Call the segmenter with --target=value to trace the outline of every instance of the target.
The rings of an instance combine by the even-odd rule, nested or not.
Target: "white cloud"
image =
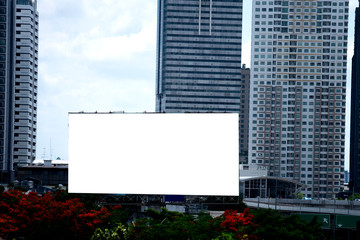
[[[155,1],[98,1],[87,0],[82,2],[83,10],[80,12],[81,16],[72,17],[63,21],[59,21],[60,17],[54,19],[50,18],[55,24],[52,27],[48,21],[45,26],[45,34],[41,35],[44,44],[42,52],[46,55],[64,55],[68,57],[87,58],[101,60],[132,57],[132,53],[136,53],[154,49],[156,41],[156,6]],[[50,4],[50,9],[55,7]],[[52,12],[56,16],[59,14]]]
[[[83,38],[75,45],[82,45],[82,52],[81,54],[91,60],[98,60],[121,59],[125,60],[131,58],[136,53],[140,53],[151,50],[153,49],[156,43],[156,34],[153,29],[154,29],[155,24],[148,24],[139,32],[134,34],[117,36],[106,37],[102,37],[88,40]]]
[[[67,159],[67,112],[72,111],[116,111],[120,110],[131,111],[154,111],[155,74],[156,20],[156,1],[142,0],[122,1],[116,0],[92,0],[72,1],[68,0],[54,1],[39,0],[38,9],[40,17],[39,50],[39,80],[37,157],[42,156],[44,146],[49,154],[49,139],[51,138],[53,153],[53,157],[59,156]]]

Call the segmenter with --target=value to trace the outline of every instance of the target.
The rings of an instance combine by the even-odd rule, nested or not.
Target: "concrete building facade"
[[[12,181],[14,177],[14,168],[30,164],[35,159],[36,137],[38,66],[38,23],[37,0],[0,0],[0,171],[0,182],[7,182]]]
[[[253,0],[252,39],[252,65],[250,91],[250,97],[249,156],[249,163],[266,167],[270,176],[292,179],[307,185],[301,190],[306,196],[316,198],[335,198],[337,193],[344,186],[344,171],[345,129],[347,51],[348,19],[348,0]]]

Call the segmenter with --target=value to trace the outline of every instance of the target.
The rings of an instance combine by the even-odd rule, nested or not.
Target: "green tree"
[[[356,199],[360,199],[360,193],[356,193],[352,195],[347,199],[351,201],[352,201]]]
[[[253,221],[257,226],[254,230],[254,235],[258,236],[261,240],[270,240],[274,239],[279,240],[285,240],[289,239],[294,240],[319,240],[326,239],[325,235],[320,226],[315,219],[310,223],[300,219],[298,215],[293,215],[285,217],[281,216],[277,211],[269,209],[258,209],[251,212],[254,216]]]
[[[299,190],[296,194],[296,198],[298,199],[302,199],[306,196],[300,191]]]
[[[117,227],[110,229],[105,229],[97,228],[94,233],[91,239],[92,240],[125,240],[126,232],[127,231],[126,226],[120,223]]]
[[[196,218],[191,215],[187,215],[177,212],[168,211],[164,207],[160,212],[153,210],[147,210],[147,218],[143,218],[130,225],[127,232],[127,239],[130,240],[136,239],[149,240],[177,239],[181,240],[196,239],[214,239],[218,234],[213,226],[213,218],[210,216],[202,213]]]
[[[135,240],[139,239],[144,240],[163,240],[167,239],[186,240],[214,239],[215,240],[233,240],[237,239],[248,240],[254,240],[258,239],[251,231],[255,226],[251,221],[253,216],[249,214],[249,209],[245,209],[244,213],[237,213],[236,210],[227,210],[221,217],[213,218],[207,214],[201,213],[197,216],[187,215],[177,212],[173,212],[169,211],[164,208],[160,212],[152,210],[148,210],[147,217],[138,220],[131,224],[126,232],[126,240]]]

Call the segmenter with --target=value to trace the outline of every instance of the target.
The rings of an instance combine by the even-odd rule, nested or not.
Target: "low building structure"
[[[271,176],[267,175],[268,170],[264,167],[251,164],[249,165],[240,165],[240,178],[239,189],[241,198],[258,198],[256,197],[265,198],[295,198],[298,191],[302,188],[307,186],[291,179]]]
[[[64,160],[35,160],[33,165],[27,166],[17,166],[17,173],[16,178],[18,181],[31,180],[37,182],[43,186],[57,186],[61,183],[64,187],[68,185],[68,162]]]

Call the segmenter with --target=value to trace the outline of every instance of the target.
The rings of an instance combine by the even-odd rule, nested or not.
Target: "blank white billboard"
[[[131,114],[109,113],[105,114],[69,113],[69,192],[78,193],[136,194],[183,195],[210,195],[237,196],[239,192],[239,139],[238,114],[234,113],[178,114]]]

